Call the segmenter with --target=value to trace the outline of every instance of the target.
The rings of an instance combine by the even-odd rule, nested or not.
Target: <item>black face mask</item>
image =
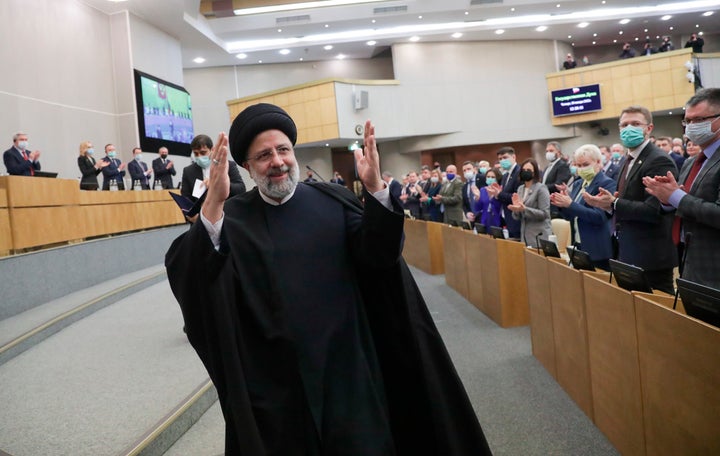
[[[524,182],[533,180],[533,172],[529,170],[521,170],[519,174],[519,179]]]

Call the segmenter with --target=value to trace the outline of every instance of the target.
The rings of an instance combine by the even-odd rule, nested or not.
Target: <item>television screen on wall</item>
[[[135,90],[141,150],[149,152],[156,152],[161,147],[166,146],[170,154],[190,156],[190,143],[194,136],[192,107],[190,94],[182,87],[168,82],[135,69]]]
[[[553,112],[553,116],[560,116],[580,114],[602,110],[601,104],[600,89],[599,83],[594,85],[582,86],[562,89],[551,91],[551,101]]]

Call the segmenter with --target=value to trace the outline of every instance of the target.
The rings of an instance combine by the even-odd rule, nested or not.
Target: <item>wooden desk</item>
[[[442,224],[434,222],[428,222],[417,220],[405,220],[404,228],[405,236],[403,255],[407,263],[422,270],[427,273],[433,275],[444,273],[444,259],[442,239]]]
[[[2,176],[0,182],[0,250],[19,250],[27,248],[45,246],[99,236],[184,223],[184,218],[167,191],[120,191],[116,192],[80,191],[77,180],[13,176]],[[7,208],[1,207],[5,200]]]
[[[711,326],[666,307],[666,303],[658,303],[656,298],[638,295],[635,299],[641,383],[647,455],[664,454],[708,455],[720,453],[720,329]]]
[[[550,292],[548,269],[548,261],[542,254],[538,254],[536,250],[525,249],[524,253],[525,259],[527,287],[528,291],[528,303],[530,322],[532,349],[533,354],[553,377],[557,379],[556,360],[553,321],[552,303]]]
[[[464,297],[468,300],[468,273],[466,259],[466,241],[469,236],[474,236],[472,232],[467,232],[460,228],[443,225],[441,229],[444,254],[444,266],[446,283]]]

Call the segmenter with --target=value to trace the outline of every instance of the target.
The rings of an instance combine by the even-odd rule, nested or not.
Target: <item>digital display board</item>
[[[601,104],[600,89],[599,83],[592,85],[575,87],[551,91],[551,101],[554,117],[561,116],[587,113],[602,110]]]

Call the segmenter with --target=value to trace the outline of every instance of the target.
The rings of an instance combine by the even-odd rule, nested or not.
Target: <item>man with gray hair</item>
[[[40,151],[36,150],[31,152],[27,150],[28,142],[28,137],[26,133],[18,132],[13,137],[13,146],[4,152],[3,157],[4,163],[7,170],[8,174],[12,175],[27,176],[34,176],[35,171],[41,171],[41,166],[39,161]]]
[[[555,141],[547,142],[546,149],[546,158],[549,163],[548,167],[543,171],[542,183],[546,185],[550,193],[558,191],[556,185],[559,184],[563,185],[567,183],[571,175],[569,166],[562,153],[561,144]]]
[[[402,184],[393,178],[393,174],[388,171],[384,171],[382,174],[382,180],[388,185],[390,193],[395,198],[399,199],[402,192]]]

